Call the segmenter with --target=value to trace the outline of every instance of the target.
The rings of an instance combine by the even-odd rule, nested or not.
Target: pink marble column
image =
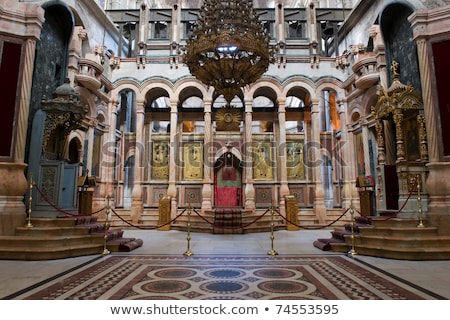
[[[284,216],[286,215],[285,210],[285,196],[290,194],[287,178],[286,155],[286,111],[285,106],[286,98],[278,98],[278,126],[279,130],[278,145],[278,164],[280,175],[280,189],[279,193],[280,199],[279,198],[280,213]]]
[[[28,188],[28,184],[24,172],[27,166],[24,162],[25,158],[26,136],[28,121],[29,109],[35,54],[35,50],[36,42],[39,38],[44,18],[44,11],[38,4],[28,4],[10,0],[5,0],[0,3],[0,33],[16,39],[23,42],[21,76],[18,77],[22,81],[18,83],[19,93],[16,114],[13,149],[9,160],[4,162],[0,162],[0,236],[5,235],[13,235],[16,227],[25,225],[25,214],[26,210],[23,198]]]
[[[245,115],[244,124],[245,128],[244,143],[244,149],[245,177],[245,211],[253,211],[256,209],[255,200],[255,191],[253,183],[253,171],[252,136],[252,99],[245,99]]]
[[[211,106],[212,102],[208,100],[204,102],[204,159],[205,159],[203,168],[204,170],[203,186],[202,191],[202,200],[201,211],[208,211],[212,210],[212,171],[213,167],[212,164],[213,158],[212,151],[212,129]]]
[[[177,164],[176,159],[178,151],[178,125],[177,100],[171,100],[170,125],[170,142],[169,165],[169,185],[167,191],[167,196],[171,196],[171,219],[175,218],[177,211],[177,204],[178,206],[177,197],[177,193],[176,179],[178,170],[177,169]]]
[[[142,184],[141,186],[143,170],[142,157],[142,152],[144,149],[143,133],[145,112],[144,109],[144,101],[140,100],[141,101],[137,101],[136,128],[135,161],[135,172],[134,183],[132,192],[131,218],[133,223],[137,223],[143,213],[143,201]]]
[[[437,226],[439,234],[446,235],[450,235],[450,180],[445,178],[450,176],[450,163],[444,157],[441,148],[442,137],[439,129],[441,124],[438,117],[439,113],[439,107],[433,66],[432,43],[436,41],[450,41],[450,26],[450,5],[430,10],[419,10],[414,12],[409,18],[413,31],[414,39],[417,43],[417,49],[421,81],[425,120],[427,135],[429,165],[427,165],[429,172],[425,188],[429,196],[428,211],[426,215],[427,222],[431,225]]]
[[[311,113],[311,143],[312,141],[311,148],[312,149],[307,152],[311,152],[312,157],[313,171],[313,178],[315,185],[314,206],[314,210],[317,217],[320,223],[324,223],[326,214],[325,193],[321,177],[321,169],[320,138],[320,113],[319,108],[320,108],[318,100],[313,100],[312,104]]]

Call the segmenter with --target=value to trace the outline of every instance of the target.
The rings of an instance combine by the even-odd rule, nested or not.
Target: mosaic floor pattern
[[[248,256],[208,255],[197,255],[189,257],[169,255],[110,255],[97,260],[70,273],[55,277],[17,295],[14,299],[84,299],[95,300],[118,299],[181,300],[191,299],[200,300],[212,299],[219,300],[236,300],[308,299],[326,299],[331,300],[358,299],[404,299],[408,300],[437,299],[436,295],[343,255],[277,256],[252,255]]]

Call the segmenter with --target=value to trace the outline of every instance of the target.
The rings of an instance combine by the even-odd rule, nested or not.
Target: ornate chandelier
[[[267,71],[269,64],[273,61],[272,54],[269,44],[270,39],[253,9],[253,0],[234,0],[230,1],[210,0],[205,0],[201,8],[199,17],[192,33],[187,41],[186,52],[184,56],[184,62],[188,67],[192,75],[205,84],[214,87],[218,93],[223,95],[229,106],[232,99],[241,93],[242,88],[256,81]]]

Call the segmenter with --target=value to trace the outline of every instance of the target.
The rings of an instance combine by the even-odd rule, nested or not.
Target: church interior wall
[[[229,141],[245,159],[247,143],[267,151],[258,159],[267,159],[268,163],[255,164],[256,155],[242,176],[242,187],[250,185],[256,189],[255,206],[263,208],[273,201],[279,201],[286,189],[300,197],[299,206],[317,211],[346,208],[355,191],[349,189],[358,174],[373,175],[373,167],[377,157],[377,142],[371,110],[381,79],[368,88],[354,88],[352,65],[363,60],[370,40],[370,28],[379,21],[386,45],[387,65],[394,59],[400,60],[402,81],[412,83],[420,92],[419,64],[415,44],[411,43],[412,31],[406,20],[418,5],[415,1],[375,1],[366,13],[356,10],[343,26],[336,57],[324,57],[311,64],[305,49],[310,46],[308,37],[291,40],[287,47],[286,64],[272,64],[265,76],[247,89],[239,99],[239,128],[231,132],[217,130],[217,98],[211,88],[207,88],[191,77],[180,59],[175,67],[169,45],[174,33],[162,40],[146,39],[146,53],[140,57],[136,47],[129,47],[125,39],[118,40],[119,31],[114,29],[113,21],[100,17],[101,6],[88,9],[88,1],[65,1],[63,6],[53,6],[54,2],[38,1],[48,11],[37,47],[28,123],[27,156],[31,171],[38,169],[35,154],[28,154],[33,149],[32,124],[42,96],[51,96],[64,77],[76,75],[80,70],[67,68],[71,33],[74,25],[65,24],[55,18],[61,12],[86,32],[86,36],[72,57],[76,60],[91,59],[97,64],[89,70],[101,70],[101,88],[95,90],[89,89],[78,83],[84,101],[91,109],[77,135],[68,137],[81,143],[80,157],[85,167],[79,169],[82,175],[87,168],[98,178],[94,206],[101,207],[106,194],[113,192],[116,206],[135,210],[138,214],[145,214],[148,207],[154,215],[159,197],[176,189],[177,204],[184,206],[191,200],[201,208],[205,195],[214,203],[214,195],[208,195],[204,186],[213,184],[214,169],[208,172],[203,161],[188,168],[184,163],[194,154],[213,163],[214,153],[210,154],[202,147],[209,141],[217,144],[211,150],[225,148]],[[319,143],[321,151],[316,154],[303,151],[302,167],[298,173],[291,168],[285,172],[283,166],[287,162],[301,161],[290,157],[310,143]],[[364,150],[363,170],[358,171],[358,161],[350,150],[354,148],[357,134],[364,135],[373,149],[368,158],[368,149]],[[207,106],[201,106],[204,110],[185,110],[182,103],[191,97],[199,97]],[[286,103],[290,91],[305,104],[305,110],[291,111]],[[150,103],[162,96],[168,101],[167,110],[151,110]],[[285,121],[302,120],[301,130],[286,132]],[[255,101],[264,95],[273,104],[260,112]],[[164,166],[157,168],[155,156],[158,148],[174,150],[164,150]],[[246,128],[255,128],[263,122],[268,125],[265,131],[255,131],[250,138]],[[388,17],[396,15],[398,9],[403,12],[401,24],[391,23]],[[112,143],[120,152],[114,155],[104,151],[104,145]],[[158,121],[166,124],[166,132],[155,132],[152,126]],[[339,64],[336,58],[345,51],[350,63]],[[295,152],[289,156],[279,144],[288,145]],[[143,197],[137,200],[134,193],[136,183]],[[107,3],[121,9],[127,7],[116,1]],[[330,116],[330,95],[333,99],[334,116]],[[160,6],[172,14],[174,9],[171,5]],[[316,2],[318,8],[329,6],[328,2]],[[112,164],[112,168],[100,169],[102,163]],[[309,165],[315,161],[321,162],[320,168]],[[346,168],[339,168],[341,154]],[[336,150],[337,143],[342,143],[344,150]],[[248,200],[244,191],[242,205]],[[150,2],[150,11],[158,4]],[[51,36],[59,41],[45,41]],[[356,51],[352,51],[352,46],[362,46]],[[398,31],[395,37],[388,36],[394,31]],[[423,0],[423,5],[434,5]],[[137,1],[132,7],[138,10]]]

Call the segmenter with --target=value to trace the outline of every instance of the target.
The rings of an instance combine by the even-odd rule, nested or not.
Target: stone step
[[[131,238],[123,238],[123,229],[111,228],[105,229],[105,223],[97,221],[97,218],[93,216],[77,216],[78,217],[44,218],[35,218],[31,219],[32,227],[20,227],[16,228],[16,235],[12,236],[4,236],[0,237],[0,259],[23,260],[46,260],[89,255],[102,253],[106,242],[106,246],[112,248],[108,249],[113,252],[128,252],[135,249],[143,244],[142,240]]]
[[[422,228],[414,227],[359,227],[358,229],[361,235],[368,236],[399,236],[406,237],[427,235],[430,236],[437,236],[437,227],[426,227]]]
[[[330,242],[330,248],[329,250],[333,252],[346,253],[348,253],[351,248],[352,247],[348,245],[344,242]]]
[[[337,229],[332,232],[332,237],[328,239],[318,239],[314,242],[314,246],[325,251],[330,250],[334,252],[348,253],[353,247],[357,254],[387,258],[411,260],[421,260],[450,259],[450,236],[438,236],[436,227],[417,227],[418,219],[393,218],[389,218],[377,216],[373,217],[355,218],[354,230],[353,231],[354,238],[352,238],[352,233],[349,225],[345,225],[345,230]]]
[[[33,228],[21,227],[16,228],[15,235],[17,236],[40,237],[54,237],[74,235],[85,235],[89,234],[89,228],[79,227],[75,227],[34,227]]]
[[[15,247],[17,249],[29,250],[31,248],[48,248],[57,247],[72,246],[82,244],[102,244],[101,237],[89,235],[82,235],[80,236],[70,235],[67,236],[36,237],[22,236],[4,236],[0,237],[0,248],[7,248],[11,246]]]
[[[391,218],[387,219],[386,217],[372,217],[371,220],[371,224],[375,227],[417,227],[419,221],[417,219],[397,218]]]
[[[72,227],[76,225],[77,219],[74,217],[62,217],[60,218],[32,218],[31,221],[33,228],[40,227]]]
[[[54,245],[50,247],[29,247],[25,249],[21,247],[16,247],[11,244],[7,247],[0,246],[0,259],[5,260],[45,260],[60,259],[90,255],[101,254],[103,250],[103,244],[81,244],[66,246],[62,246]]]
[[[391,247],[372,245],[365,245],[361,247],[357,246],[355,248],[356,253],[361,255],[374,256],[383,258],[405,260],[415,260],[419,261],[434,260],[450,260],[450,247],[424,247],[420,248],[402,247]],[[332,243],[333,250],[334,252],[334,246]]]
[[[433,248],[450,248],[450,236],[428,236],[424,235],[418,236],[373,236],[357,235],[354,239],[354,244],[360,247],[369,246],[378,246],[388,248]],[[351,245],[352,243],[351,236],[345,236],[346,244]]]

